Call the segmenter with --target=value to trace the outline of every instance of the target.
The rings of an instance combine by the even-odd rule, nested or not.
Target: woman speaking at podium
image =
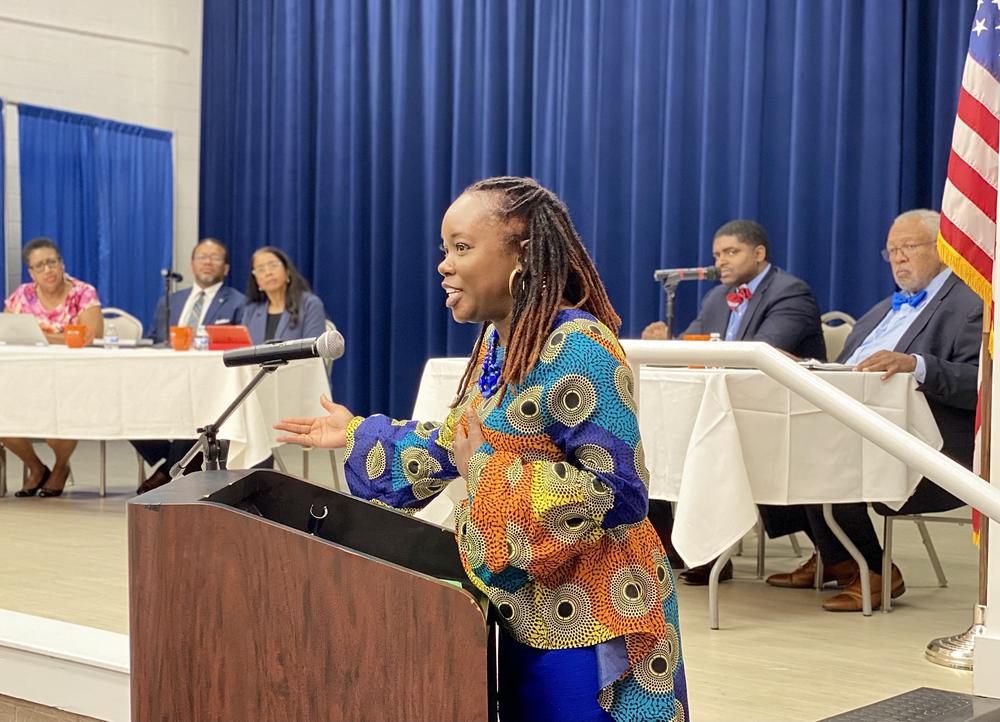
[[[346,447],[345,473],[353,495],[404,509],[421,509],[453,479],[464,477],[468,494],[455,511],[459,555],[471,581],[488,596],[500,620],[500,720],[588,721],[593,720],[687,720],[687,699],[673,575],[656,533],[646,518],[648,477],[635,411],[632,374],[615,334],[621,322],[561,200],[529,178],[497,177],[471,185],[453,202],[442,220],[443,258],[438,267],[447,304],[456,321],[483,325],[451,411],[444,423],[355,417],[347,408],[323,398],[328,417],[285,419],[275,427],[289,434],[278,441],[330,448]]]

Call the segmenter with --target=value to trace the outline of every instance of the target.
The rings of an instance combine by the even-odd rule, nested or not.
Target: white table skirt
[[[167,349],[122,349],[0,346],[0,436],[109,440],[197,438],[197,428],[215,420],[257,372],[257,367],[226,368],[222,363],[222,352],[177,352]],[[219,436],[231,442],[227,465],[243,469],[266,458],[276,444],[272,425],[281,417],[324,415],[318,396],[331,390],[321,359],[293,362],[267,377],[222,426]]]
[[[756,370],[720,369],[694,370],[643,366],[640,373],[640,429],[651,474],[650,497],[678,501],[673,537],[674,546],[690,565],[710,561],[745,535],[757,523],[756,503],[777,504],[865,501],[882,501],[899,506],[913,492],[920,475],[768,377]],[[815,372],[833,386],[859,400],[935,448],[941,447],[941,437],[929,408],[911,375],[899,374],[884,382],[878,373]],[[414,410],[414,418],[440,421],[446,414],[467,360],[446,358],[427,361]],[[450,499],[438,501],[426,513],[427,518],[442,522],[453,500],[463,498],[462,484],[452,484],[448,490]]]

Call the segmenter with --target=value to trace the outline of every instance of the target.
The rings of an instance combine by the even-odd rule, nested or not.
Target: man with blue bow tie
[[[883,381],[897,373],[911,373],[926,397],[943,438],[942,452],[971,469],[973,455],[978,366],[983,309],[981,300],[941,262],[936,246],[940,215],[930,210],[911,210],[900,215],[891,226],[882,256],[891,266],[893,277],[900,290],[877,304],[855,324],[837,361],[855,366],[858,371],[881,372]],[[843,591],[822,604],[827,611],[861,611],[861,588],[857,565],[825,524],[820,507],[804,507],[804,529],[815,542],[824,564],[824,581],[847,585]],[[864,503],[834,506],[835,518],[863,554],[871,570],[881,570],[882,549]],[[964,503],[925,478],[920,482],[913,495],[898,512],[876,504],[879,513],[907,514],[950,510]],[[817,563],[815,556],[791,573],[771,575],[766,581],[776,587],[811,588]],[[881,575],[871,572],[872,608],[881,605]],[[893,599],[906,590],[900,572],[893,564],[891,586]]]

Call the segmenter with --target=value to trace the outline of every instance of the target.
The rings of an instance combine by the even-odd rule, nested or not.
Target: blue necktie
[[[892,297],[892,311],[898,311],[904,305],[909,305],[915,308],[926,298],[927,294],[926,288],[917,294],[911,295],[901,292],[895,292]]]
[[[205,298],[205,294],[204,290],[200,290],[190,311],[185,325],[189,327],[195,328],[200,325],[203,306]]]

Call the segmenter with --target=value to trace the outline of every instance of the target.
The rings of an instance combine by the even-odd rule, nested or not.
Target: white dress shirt
[[[212,301],[223,284],[221,281],[206,288],[202,288],[196,284],[192,289],[181,311],[178,323],[181,325],[187,325],[187,318],[193,307],[200,292],[203,291],[205,295],[202,305],[200,317],[195,325],[199,326],[203,325],[203,321]]]
[[[934,277],[925,289],[927,293],[924,299],[915,307],[905,304],[897,310],[890,309],[879,323],[869,334],[845,362],[850,365],[857,365],[879,350],[893,350],[919,314],[923,311],[941,288],[951,273],[950,269],[946,268]],[[926,377],[926,363],[920,354],[911,354],[916,360],[916,367],[912,375],[919,383],[923,383]]]

